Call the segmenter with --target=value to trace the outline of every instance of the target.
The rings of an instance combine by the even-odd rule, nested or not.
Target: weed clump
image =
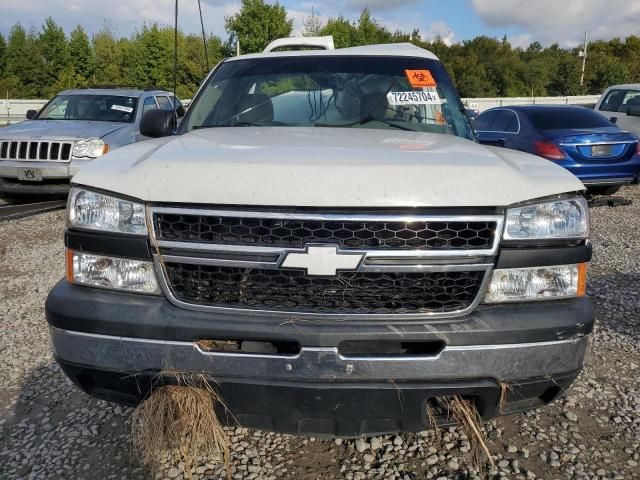
[[[132,436],[133,444],[140,456],[143,463],[153,470],[158,468],[167,455],[173,464],[183,463],[185,478],[191,478],[191,472],[199,457],[212,458],[219,458],[225,466],[228,478],[230,478],[230,442],[216,413],[216,408],[224,403],[205,375],[170,371],[162,371],[158,377],[168,379],[175,383],[158,388],[132,412]]]

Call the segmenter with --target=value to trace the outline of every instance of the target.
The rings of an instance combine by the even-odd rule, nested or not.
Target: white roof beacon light
[[[310,48],[328,50],[334,50],[335,48],[333,38],[332,36],[325,36],[321,37],[295,37],[283,38],[272,41],[264,50],[263,53],[271,52],[283,48]]]

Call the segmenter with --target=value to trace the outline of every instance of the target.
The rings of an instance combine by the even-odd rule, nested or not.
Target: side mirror
[[[632,105],[634,106],[629,106],[627,109],[627,115],[629,116],[640,117],[640,105]]]
[[[155,138],[173,135],[176,127],[175,116],[173,111],[168,111],[157,109],[152,109],[145,113],[142,118],[140,125],[140,132],[142,135]]]
[[[616,124],[617,124],[618,118],[616,117],[611,117],[610,120],[611,123]]]
[[[38,111],[33,109],[31,109],[26,112],[26,118],[30,120],[36,117],[38,113]]]

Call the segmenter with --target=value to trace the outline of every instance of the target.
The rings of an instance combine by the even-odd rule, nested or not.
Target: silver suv
[[[81,168],[91,161],[118,147],[148,139],[140,133],[139,125],[143,115],[149,110],[158,109],[171,111],[173,94],[167,91],[152,89],[143,90],[102,88],[104,89],[80,89],[63,91],[45,105],[41,111],[30,110],[27,114],[27,121],[0,129],[0,196],[64,194],[68,191],[71,177]],[[184,116],[184,109],[177,99],[178,117]]]

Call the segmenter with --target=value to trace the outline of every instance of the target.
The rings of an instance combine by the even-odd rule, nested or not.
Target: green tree
[[[142,30],[136,34],[131,43],[131,48],[128,53],[125,65],[126,81],[132,86],[140,87],[151,86],[165,88],[171,88],[173,84],[173,30],[168,28],[161,29],[157,24],[153,24],[149,27],[145,25]]]
[[[563,52],[558,64],[552,80],[549,86],[549,94],[552,96],[579,95],[584,93],[584,90],[580,84],[581,69],[578,57],[571,52]]]
[[[460,95],[463,97],[493,97],[498,96],[497,86],[489,80],[484,64],[481,62],[476,53],[472,52],[463,55],[464,47],[459,46],[455,46],[455,53],[451,55],[451,59],[447,61],[447,67],[453,78]]]
[[[630,77],[629,70],[626,65],[617,61],[611,60],[602,72],[600,85],[596,85],[592,90],[601,91],[612,85],[625,83]]]
[[[547,85],[549,84],[551,71],[550,71],[548,63],[542,58],[535,58],[526,64],[525,69],[524,77],[527,88],[527,95],[536,96],[547,96]]]
[[[95,60],[93,50],[90,43],[89,38],[82,26],[78,25],[71,33],[69,43],[69,53],[71,60],[71,64],[75,73],[81,77],[86,81],[92,80],[95,70]]]
[[[14,96],[28,98],[37,98],[43,96],[43,91],[47,83],[46,78],[46,67],[43,63],[39,44],[36,35],[33,31],[28,34],[20,24],[15,24],[11,29],[6,48],[6,60],[5,73],[14,79],[10,82]]]
[[[4,78],[5,74],[6,62],[6,42],[4,37],[0,32],[0,78]]]
[[[383,26],[378,23],[378,21],[373,18],[368,8],[366,8],[362,11],[358,21],[355,38],[356,45],[362,45],[388,43],[392,42],[393,35]]]
[[[356,44],[357,28],[350,22],[342,16],[335,18],[329,18],[326,25],[321,29],[320,34],[323,35],[332,35],[334,40],[335,48],[343,48],[350,47]]]
[[[87,87],[87,79],[76,73],[75,69],[71,66],[69,66],[59,73],[58,76],[52,84],[46,86],[44,90],[44,95],[47,99],[53,97],[61,91],[71,89],[83,87]]]
[[[225,27],[230,36],[230,43],[240,42],[241,53],[254,53],[262,51],[270,42],[276,39],[289,36],[292,30],[293,20],[287,18],[286,9],[277,2],[273,4],[268,4],[263,0],[242,0],[241,9],[235,14],[225,18]]]
[[[322,24],[319,16],[315,10],[313,6],[310,15],[303,22],[304,28],[302,34],[309,37],[319,36],[321,34]]]
[[[69,66],[70,62],[68,47],[64,31],[50,16],[45,21],[39,36],[39,41],[48,85],[56,81],[61,72]]]
[[[122,41],[116,40],[112,31],[108,26],[104,26],[99,32],[93,35],[92,44],[95,62],[97,66],[95,73],[95,84],[103,84],[118,85],[123,83],[121,63],[122,65]]]
[[[627,81],[631,83],[635,83],[640,82],[640,37],[633,35],[626,38],[625,43],[624,50],[622,54],[622,60],[625,66],[627,67],[629,74]]]

